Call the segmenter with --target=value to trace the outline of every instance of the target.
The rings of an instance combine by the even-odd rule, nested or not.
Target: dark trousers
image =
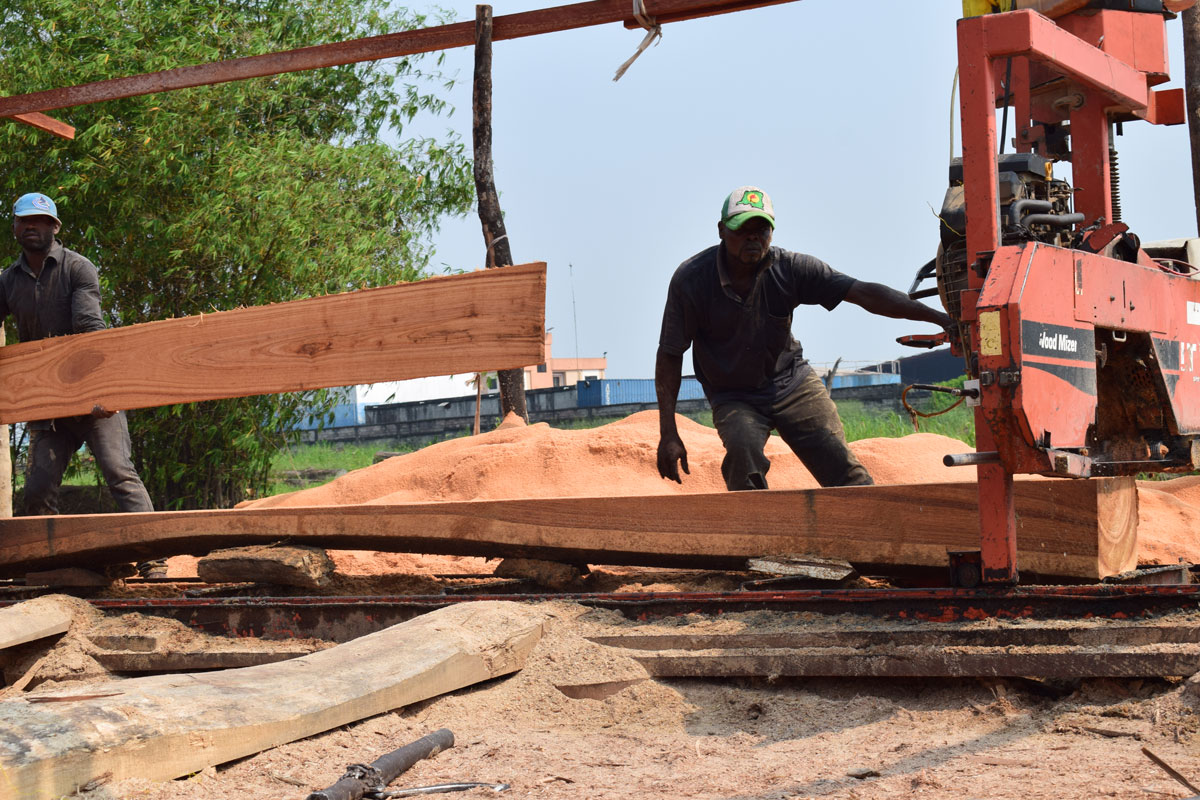
[[[777,430],[782,438],[822,486],[869,485],[875,482],[847,445],[841,420],[824,384],[815,373],[810,372],[795,391],[767,406],[736,401],[720,403],[713,408],[713,421],[726,450],[721,472],[730,491],[768,488],[766,477],[770,463],[763,450],[772,429]]]
[[[131,446],[125,412],[119,412],[108,419],[95,419],[90,416],[71,417],[54,420],[52,430],[32,430],[24,499],[25,515],[51,515],[59,513],[58,502],[59,488],[72,455],[86,442],[117,504],[123,512],[145,512],[154,510],[149,496],[130,458]]]

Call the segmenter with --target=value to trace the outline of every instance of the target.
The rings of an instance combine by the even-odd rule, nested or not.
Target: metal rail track
[[[593,607],[617,610],[630,619],[643,620],[695,613],[711,615],[749,611],[803,611],[821,614],[860,614],[886,620],[952,623],[993,618],[1005,620],[1085,620],[1089,619],[1138,620],[1174,611],[1200,609],[1200,585],[1140,586],[1089,585],[1085,586],[1022,586],[1000,589],[860,589],[646,593],[548,593],[379,596],[226,597],[94,599],[89,602],[98,609],[111,614],[135,612],[178,619],[196,629],[216,635],[274,638],[318,638],[344,642],[451,604],[501,600],[521,602],[570,601]]]

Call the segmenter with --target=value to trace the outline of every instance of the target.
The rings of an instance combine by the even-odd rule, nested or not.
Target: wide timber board
[[[491,557],[522,557],[576,563],[742,569],[749,556],[800,554],[846,559],[857,565],[945,567],[948,551],[979,549],[978,485],[967,482],[635,497],[591,497],[195,511],[14,518],[0,521],[0,574],[12,575],[50,566],[130,561],[186,553],[202,555],[216,548],[279,541],[336,548]],[[1022,480],[1015,483],[1019,565],[1025,571],[1093,580],[1132,569],[1137,563],[1137,490],[1132,478],[1081,480]]]
[[[154,322],[0,347],[0,424],[90,413],[96,404],[115,411],[180,403],[451,374],[518,368],[544,362],[546,264],[534,263],[283,303]]]

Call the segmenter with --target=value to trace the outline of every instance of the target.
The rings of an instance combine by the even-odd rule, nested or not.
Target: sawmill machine
[[[958,327],[950,346],[965,362],[968,379],[962,391],[975,410],[976,453],[947,456],[947,464],[978,466],[981,544],[975,577],[986,583],[1015,583],[1018,578],[1013,476],[1022,473],[1077,478],[1194,470],[1200,463],[1200,275],[1184,258],[1151,257],[1121,215],[1114,137],[1128,123],[1177,124],[1185,121],[1183,90],[1153,90],[1168,79],[1165,24],[1186,2],[1163,3],[1159,0],[1096,0],[1054,19],[1028,9],[963,18],[957,23],[963,156],[950,164],[950,184],[939,219],[940,241],[937,257],[918,272],[912,296],[938,295]],[[999,145],[1010,113],[1013,126],[1012,153]],[[925,277],[936,278],[937,290],[917,290]],[[1055,176],[1063,161],[1070,164],[1070,181]],[[1187,153],[1180,153],[1180,169],[1187,169]]]

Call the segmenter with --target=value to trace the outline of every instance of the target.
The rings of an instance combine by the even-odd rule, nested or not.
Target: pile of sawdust
[[[679,485],[657,474],[658,411],[645,411],[605,426],[582,430],[557,430],[543,423],[526,426],[513,416],[491,433],[442,442],[347,474],[325,485],[245,503],[243,507],[284,507],[561,497],[662,495],[725,491],[719,468],[725,452],[716,431],[681,416],[676,421],[687,450],[690,471]],[[1180,558],[1200,562],[1200,476],[1164,481],[1139,482],[1140,563],[1174,563]],[[909,484],[977,480],[975,467],[944,467],[943,455],[971,451],[969,445],[945,436],[919,432],[905,437],[866,439],[851,443],[851,447],[878,484]],[[768,477],[771,489],[816,489],[817,482],[779,437],[771,436],[765,450],[772,463]],[[340,572],[368,572],[381,566],[375,557],[356,550],[332,553]],[[385,570],[406,569],[449,571],[446,558],[416,563],[412,556],[391,555]],[[481,569],[482,563],[473,559],[472,569]]]
[[[656,467],[658,412],[646,411],[604,426],[583,430],[560,430],[541,422],[529,426],[509,424],[485,434],[442,442],[347,474],[323,486],[252,501],[242,507],[287,507],[369,503],[392,504],[416,502],[565,497],[657,495],[725,491],[719,468],[725,451],[715,430],[678,416],[678,429],[687,449],[690,472],[680,485],[659,477]],[[971,450],[962,442],[935,434],[917,434],[897,439],[867,439],[850,445],[879,484],[966,481],[976,478],[974,467],[948,468],[941,464],[942,455]],[[816,481],[778,436],[771,436],[765,451],[772,463],[768,478],[772,489],[802,489],[818,487]]]
[[[1138,482],[1138,539],[1140,564],[1174,564],[1179,561],[1200,562],[1200,476],[1187,476],[1170,480]]]

